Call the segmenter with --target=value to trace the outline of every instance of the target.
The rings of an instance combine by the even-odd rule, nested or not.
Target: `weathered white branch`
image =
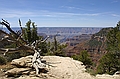
[[[15,38],[11,35],[1,30],[0,31],[1,32],[9,37],[5,37],[1,40],[0,41],[4,41],[13,42],[18,44],[18,47],[16,48],[0,48],[0,51],[4,52],[4,56],[7,52],[8,53],[20,52],[21,50],[25,50],[23,51],[34,53],[33,59],[32,62],[33,66],[36,70],[36,74],[40,73],[39,72],[39,68],[44,68],[45,66],[45,64],[41,62],[40,53],[41,52],[39,48],[38,49],[38,44],[41,42],[45,42],[49,37],[48,35],[43,41],[39,40],[34,41],[31,45],[31,43],[27,43],[27,41],[25,41],[22,37],[22,36],[24,32],[23,28],[21,27],[21,23],[20,19],[19,22],[22,32],[22,34],[19,34],[15,32],[10,28],[10,24],[5,20],[2,19],[2,23],[1,21],[0,24],[5,25],[8,30],[16,36],[16,38]]]

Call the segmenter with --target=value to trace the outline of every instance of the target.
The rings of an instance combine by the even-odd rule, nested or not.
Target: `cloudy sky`
[[[112,26],[114,27],[120,19],[120,9],[119,11],[120,5],[120,0],[0,0],[0,19],[4,18],[5,19],[10,22],[11,26],[19,26],[18,23],[18,19],[20,18],[22,22],[22,26],[25,26],[25,23],[30,19],[34,22],[35,22],[37,26],[44,27],[59,27],[57,26],[64,27],[101,27],[105,27]]]

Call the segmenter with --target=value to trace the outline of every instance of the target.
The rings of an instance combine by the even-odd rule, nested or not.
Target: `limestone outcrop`
[[[32,60],[33,56],[31,55],[29,56],[28,56],[17,59],[12,60],[11,64],[16,66],[19,67],[27,67],[31,68],[32,66]]]
[[[114,76],[108,75],[102,75],[92,76],[88,73],[87,73],[84,65],[82,65],[82,62],[74,60],[71,58],[67,57],[51,56],[45,56],[44,55],[43,60],[46,60],[45,65],[46,63],[46,68],[44,69],[40,69],[40,71],[39,75],[35,75],[35,69],[29,65],[33,62],[31,60],[32,56],[27,56],[25,57],[21,57],[23,58],[13,60],[11,63],[11,64],[16,66],[16,68],[11,69],[5,72],[5,74],[9,77],[0,77],[0,78],[5,79],[11,79],[10,77],[14,78],[15,79],[120,79],[120,75],[112,75]]]

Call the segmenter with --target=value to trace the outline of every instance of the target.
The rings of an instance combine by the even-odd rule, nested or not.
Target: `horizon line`
[[[35,27],[43,28],[47,28],[52,27],[53,28],[62,27],[60,28],[68,27],[68,28],[72,27],[72,28],[76,27],[80,28],[78,27],[83,28],[103,28],[112,27],[116,27],[114,26],[37,26]],[[11,28],[20,28],[20,26],[11,26]],[[5,26],[1,26],[4,28],[5,28]],[[21,26],[24,27],[26,26]],[[31,27],[32,27],[32,26],[31,25]]]

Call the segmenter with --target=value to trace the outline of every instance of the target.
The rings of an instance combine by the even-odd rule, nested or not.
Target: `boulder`
[[[14,68],[10,70],[9,70],[6,72],[4,73],[8,76],[12,76],[13,77],[21,75],[29,75],[29,74],[31,70],[31,68]]]
[[[28,56],[17,59],[12,60],[11,64],[16,66],[19,67],[27,67],[31,68],[32,66],[32,60],[33,56],[31,55],[29,56]]]

